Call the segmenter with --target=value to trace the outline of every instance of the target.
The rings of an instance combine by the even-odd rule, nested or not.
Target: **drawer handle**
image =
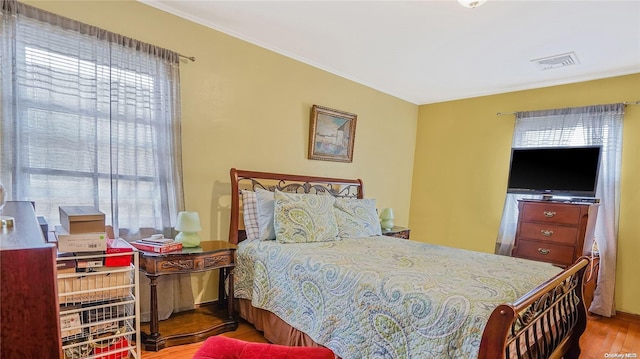
[[[542,248],[538,248],[538,252],[543,255],[548,255],[551,251],[550,249]]]
[[[543,212],[545,217],[550,218],[554,217],[556,214],[556,212],[554,211],[545,211]]]
[[[544,236],[549,237],[554,233],[552,230],[541,230],[541,234]]]

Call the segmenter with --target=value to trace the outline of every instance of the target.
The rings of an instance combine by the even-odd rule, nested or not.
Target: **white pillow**
[[[381,228],[377,213],[375,199],[336,198],[335,207],[335,213],[339,231],[339,238],[354,238],[381,235]]]
[[[259,234],[258,238],[261,240],[266,240],[275,239],[276,237],[274,226],[274,194],[273,192],[257,188],[255,192],[256,193],[257,207]]]
[[[247,190],[241,190],[242,202],[244,225],[248,241],[249,240],[259,239],[259,230],[257,208],[257,200],[255,192]]]

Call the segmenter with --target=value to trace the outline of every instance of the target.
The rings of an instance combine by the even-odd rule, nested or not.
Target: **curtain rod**
[[[179,57],[187,59],[191,61],[191,62],[195,62],[196,60],[197,59],[193,56],[189,56],[183,55],[178,53],[178,55]]]
[[[516,112],[498,112],[497,111],[496,116],[509,115],[515,115],[518,113]],[[626,101],[622,102],[623,105],[640,105],[640,100],[632,102]]]

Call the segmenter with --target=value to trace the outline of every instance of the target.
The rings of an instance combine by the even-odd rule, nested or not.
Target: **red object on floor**
[[[212,336],[207,339],[194,355],[192,359],[335,359],[335,355],[330,349],[322,347],[292,347],[267,343],[261,343],[247,342],[232,338],[221,336]]]

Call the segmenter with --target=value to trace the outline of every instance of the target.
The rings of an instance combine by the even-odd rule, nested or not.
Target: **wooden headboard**
[[[358,179],[345,179],[311,176],[283,174],[240,170],[233,168],[230,171],[231,183],[231,212],[229,236],[229,242],[236,244],[247,238],[243,228],[240,201],[240,191],[244,189],[253,191],[257,188],[272,191],[278,190],[285,192],[310,193],[326,193],[337,197],[364,198],[364,193],[362,180]]]

